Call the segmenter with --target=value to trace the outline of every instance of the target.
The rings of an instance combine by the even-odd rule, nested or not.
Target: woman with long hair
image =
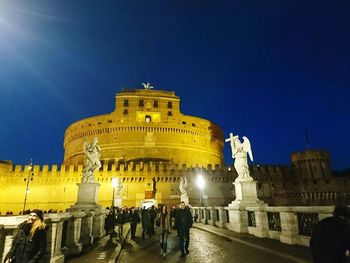
[[[161,234],[160,239],[161,253],[163,257],[166,257],[167,243],[168,236],[170,232],[171,226],[171,218],[170,213],[168,210],[167,205],[163,204],[161,207],[161,210],[159,214],[158,215],[157,221],[160,222],[159,227],[160,225]]]
[[[12,245],[10,250],[6,256],[4,262],[7,263],[29,263],[27,262],[34,263],[39,262],[43,256],[46,250],[46,226],[44,222],[43,212],[37,209],[32,211],[29,215],[28,219],[24,222],[18,225],[17,231],[14,235]]]

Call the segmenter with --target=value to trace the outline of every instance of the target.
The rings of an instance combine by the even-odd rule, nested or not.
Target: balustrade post
[[[58,214],[49,214],[45,221],[45,222],[48,226],[47,235],[47,253],[44,257],[44,262],[57,263],[64,263],[64,256],[62,253],[61,244],[62,240],[63,226],[63,222],[69,218],[70,214],[68,213],[62,213]]]
[[[248,227],[248,232],[258,237],[263,237],[261,238],[267,237],[268,227],[268,221],[266,209],[265,210],[266,206],[259,206],[261,207],[257,207],[249,208],[249,209],[254,211],[255,218],[255,222],[256,226],[254,227]]]
[[[247,230],[248,224],[248,216],[247,211],[246,211],[244,206],[230,204],[228,208],[227,209],[229,212],[229,223],[226,224],[228,229],[237,232],[241,233],[245,233],[249,230]]]
[[[98,209],[100,210],[95,209],[93,217],[93,222],[92,235],[94,239],[99,239],[105,235],[105,230],[104,225],[105,227],[105,222],[106,214],[104,209]]]
[[[202,215],[201,219],[201,223],[206,224],[208,224],[208,216],[206,207],[202,207],[200,208],[201,210],[201,215]]]
[[[86,216],[82,218],[81,232],[81,236],[80,241],[81,242],[83,246],[92,244],[94,240],[94,238],[92,234],[93,224],[93,217],[95,213],[92,211],[88,211],[87,213],[86,211]]]
[[[226,212],[224,208],[225,207],[217,207],[217,208],[219,212],[219,217],[216,223],[216,226],[222,228],[226,228],[226,224],[227,220],[226,216]]]
[[[296,244],[297,242],[298,228],[297,221],[297,217],[296,213],[291,211],[285,210],[285,208],[281,208],[280,214],[281,226],[282,231],[280,237],[280,241],[283,243],[292,244]]]
[[[82,222],[82,218],[87,214],[84,212],[80,212],[76,211],[78,212],[71,212],[72,216],[68,221],[67,229],[66,244],[67,250],[65,254],[66,256],[68,255],[77,254],[81,253],[82,249],[81,236]]]
[[[213,207],[207,207],[206,211],[207,217],[207,223],[211,225],[215,226],[215,220],[216,222],[214,215],[215,208]]]

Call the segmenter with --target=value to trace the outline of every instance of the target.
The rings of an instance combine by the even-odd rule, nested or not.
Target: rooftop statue
[[[144,88],[144,89],[149,90],[154,88],[153,85],[152,87],[150,83],[142,83],[142,84]]]
[[[89,144],[84,141],[84,153],[86,154],[87,158],[84,165],[83,172],[82,183],[94,183],[95,181],[94,174],[101,166],[100,157],[101,149],[97,144],[99,139],[95,138],[94,138],[92,143],[90,144]]]
[[[253,179],[250,175],[248,163],[247,154],[249,155],[251,161],[253,161],[253,157],[252,153],[251,146],[249,139],[247,137],[243,136],[243,144],[239,139],[239,135],[233,136],[233,133],[230,133],[230,138],[225,139],[225,142],[230,142],[230,144],[232,152],[232,158],[235,159],[234,164],[234,166],[237,172],[238,176],[235,181],[253,181]]]

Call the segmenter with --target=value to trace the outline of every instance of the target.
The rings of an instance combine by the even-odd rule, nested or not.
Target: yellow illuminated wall
[[[100,115],[78,121],[68,127],[65,134],[64,145],[65,150],[64,165],[82,164],[84,160],[83,145],[84,140],[90,142],[97,136],[102,151],[101,161],[111,163],[121,161],[126,162],[148,160],[161,161],[190,166],[223,165],[223,134],[221,129],[210,121],[200,118],[182,114],[180,110],[180,99],[173,92],[154,90],[137,89],[122,91],[116,95],[116,110],[109,114]]]
[[[180,98],[173,92],[158,90],[135,89],[125,90],[117,94],[115,109],[112,113],[92,117],[77,121],[67,128],[64,138],[64,163],[60,166],[35,165],[29,184],[29,191],[26,209],[40,208],[47,210],[51,208],[64,211],[76,202],[78,186],[81,180],[83,165],[86,157],[83,152],[84,141],[89,143],[97,136],[101,150],[101,161],[103,166],[95,176],[97,181],[100,185],[98,198],[100,204],[105,207],[111,205],[112,199],[112,190],[111,181],[113,177],[119,178],[123,183],[123,205],[132,206],[139,206],[145,198],[145,194],[153,190],[153,183],[155,179],[157,191],[155,197],[157,203],[177,204],[180,199],[178,188],[180,177],[187,176],[190,183],[201,169],[206,172],[209,180],[215,180],[216,186],[207,191],[214,191],[211,195],[217,204],[225,201],[229,202],[232,196],[229,191],[224,198],[224,187],[232,178],[223,172],[223,137],[222,130],[209,120],[182,114],[180,110]],[[0,167],[0,210],[3,214],[10,210],[17,213],[23,209],[24,196],[29,173],[27,167],[13,166],[11,162],[1,162]],[[192,203],[199,200],[199,193],[197,187],[193,185],[189,193]],[[221,189],[217,187],[222,185]]]
[[[232,194],[227,186],[231,184],[233,176],[223,171],[218,167],[213,167],[209,166],[205,169],[200,169],[182,166],[168,164],[138,163],[129,163],[126,167],[122,164],[109,167],[105,164],[102,168],[95,176],[96,182],[100,184],[98,199],[101,206],[106,207],[110,207],[112,202],[112,178],[116,177],[122,182],[123,186],[122,192],[123,206],[134,206],[139,207],[145,198],[145,191],[152,191],[154,186],[150,184],[155,180],[157,190],[155,198],[158,204],[165,203],[171,206],[178,204],[180,200],[179,183],[181,176],[187,176],[189,183],[189,188],[188,192],[191,204],[199,204],[199,190],[195,184],[195,178],[200,173],[204,175],[209,185],[213,185],[205,190],[205,194],[209,195],[215,204],[226,204],[232,200]],[[30,192],[28,193],[26,209],[31,209],[39,208],[45,210],[53,209],[64,211],[76,202],[78,186],[81,180],[82,169],[82,165],[74,166],[75,165],[58,167],[54,164],[52,167],[35,165],[32,176],[28,170],[28,166],[24,167],[17,165],[14,168],[11,162],[3,165],[2,170],[0,165],[0,210],[3,216],[7,211],[11,211],[17,214],[23,209],[24,198],[27,180],[29,175],[30,181],[29,186]]]

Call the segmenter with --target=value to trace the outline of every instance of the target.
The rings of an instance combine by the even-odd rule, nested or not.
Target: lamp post
[[[33,169],[32,158],[30,161],[30,164],[28,168],[29,171],[27,179],[25,194],[23,210],[22,214],[26,213],[25,212],[26,205],[28,192],[29,192],[29,184],[30,180],[32,180],[31,176],[33,176]]]
[[[197,176],[197,186],[199,187],[200,191],[200,202],[201,206],[205,206],[203,204],[203,190],[205,185],[205,181],[203,176],[201,174]]]
[[[114,211],[115,203],[115,188],[117,187],[118,183],[118,179],[114,177],[113,177],[111,182],[112,184],[112,206]]]
[[[115,227],[116,214],[115,213],[115,188],[117,187],[118,183],[118,178],[113,177],[111,182],[112,186],[112,221],[111,219],[112,231],[110,237],[111,238],[115,236],[116,236]]]

